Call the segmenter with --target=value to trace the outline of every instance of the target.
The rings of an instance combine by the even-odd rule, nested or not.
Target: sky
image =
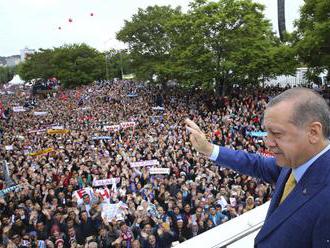
[[[190,0],[84,0],[0,0],[0,56],[7,56],[19,54],[21,49],[27,47],[31,49],[48,48],[58,47],[64,44],[80,43],[84,42],[93,47],[101,51],[112,48],[119,49],[126,46],[115,40],[116,33],[124,26],[124,20],[130,20],[133,14],[137,13],[138,8],[144,8],[155,5],[171,5],[172,7],[181,6],[183,11],[187,11]],[[286,0],[286,23],[288,32],[293,30],[293,21],[299,17],[299,9],[303,3],[303,0]],[[270,20],[273,25],[273,30],[277,33],[277,0],[254,0],[266,6],[265,13],[266,18]],[[71,17],[72,23],[68,22]]]

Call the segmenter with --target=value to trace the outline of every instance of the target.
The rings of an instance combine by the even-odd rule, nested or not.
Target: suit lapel
[[[286,181],[289,175],[291,170],[286,168],[283,168],[276,185],[276,189],[270,205],[264,225],[258,234],[255,240],[255,244],[259,242],[263,239],[300,208],[309,200],[315,196],[327,183],[326,179],[327,179],[329,172],[329,167],[327,163],[330,158],[330,152],[328,152],[317,159],[314,163],[306,172],[302,178],[293,190],[288,196],[282,204],[278,206]]]
[[[295,212],[301,207],[318,192],[325,186],[321,184],[315,185],[311,185],[308,189],[308,194],[302,186],[297,184],[295,188],[282,204],[277,207],[273,213],[269,216],[260,232],[258,234],[256,241],[257,242],[263,239]]]

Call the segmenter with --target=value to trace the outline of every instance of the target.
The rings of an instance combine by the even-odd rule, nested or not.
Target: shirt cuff
[[[213,150],[211,156],[209,158],[210,160],[215,161],[217,160],[220,150],[220,147],[218,145],[214,145],[213,143]]]

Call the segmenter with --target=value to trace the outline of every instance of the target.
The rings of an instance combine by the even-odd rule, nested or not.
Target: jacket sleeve
[[[278,177],[280,173],[281,169],[276,163],[275,158],[268,158],[257,154],[249,153],[242,151],[234,150],[224,147],[220,147],[219,153],[217,158],[215,162],[219,165],[224,167],[229,168],[244,174],[264,180],[265,182],[272,183],[276,183]]]

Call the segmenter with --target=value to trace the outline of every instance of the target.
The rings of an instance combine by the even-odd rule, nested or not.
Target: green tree
[[[118,39],[128,44],[133,68],[137,78],[153,80],[153,76],[156,75],[161,82],[165,82],[171,78],[171,72],[168,65],[172,62],[171,51],[172,47],[171,40],[168,34],[167,26],[171,19],[172,18],[181,14],[180,8],[173,9],[168,6],[156,6],[148,7],[145,10],[139,9],[137,14],[133,15],[131,21],[125,21],[125,25],[117,34],[117,39]]]
[[[90,47],[85,44],[76,44],[72,45],[66,46],[54,49],[54,55],[53,62],[56,67],[55,77],[61,80],[65,87],[74,87],[78,85],[90,83],[95,80],[104,79],[105,77],[105,62],[103,54],[99,53],[96,49]]]
[[[289,68],[276,64],[273,59],[292,65],[292,58],[282,58],[283,50],[290,49],[284,45],[281,45],[279,41],[272,32],[270,23],[265,18],[263,12],[265,6],[248,0],[234,1],[236,0],[221,0],[217,2],[209,2],[205,0],[197,0],[191,4],[191,10],[179,20],[173,20],[172,36],[176,43],[174,52],[178,58],[178,63],[177,68],[181,68],[179,73],[181,79],[185,80],[188,84],[197,85],[203,85],[207,87],[214,87],[222,93],[225,93],[225,88],[235,83],[259,83],[260,81],[276,75],[289,72]]]
[[[38,78],[45,79],[45,80],[49,78],[54,76],[55,73],[54,66],[52,59],[53,59],[53,50],[49,49],[40,49],[38,52],[32,55],[22,63],[20,65],[18,69],[19,74],[23,80],[27,81]]]
[[[330,1],[326,0],[306,0],[300,11],[300,17],[295,24],[297,30],[294,34],[295,41],[294,43],[298,56],[302,63],[308,66],[312,74],[318,74],[326,69],[330,72],[330,15],[329,17],[330,9]]]
[[[105,77],[105,62],[103,54],[98,52],[96,49],[90,47],[85,44],[75,44],[71,45],[65,45],[58,48],[42,50],[33,55],[22,64],[19,71],[21,77],[25,80],[30,80],[36,78],[40,78],[46,80],[51,77],[55,77],[61,81],[65,87],[74,87],[78,85],[91,83],[92,81],[106,78]]]
[[[4,84],[10,81],[14,76],[16,74],[17,66],[15,67],[0,67],[0,84]]]

